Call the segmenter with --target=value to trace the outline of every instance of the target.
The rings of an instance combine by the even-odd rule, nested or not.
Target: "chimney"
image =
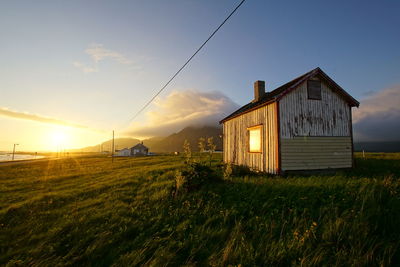
[[[260,100],[265,94],[265,81],[256,80],[258,81],[254,82],[254,98],[253,102],[256,102]]]

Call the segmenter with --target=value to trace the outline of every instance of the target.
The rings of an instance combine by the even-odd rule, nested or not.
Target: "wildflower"
[[[297,240],[299,237],[299,233],[296,229],[293,233],[295,239]]]

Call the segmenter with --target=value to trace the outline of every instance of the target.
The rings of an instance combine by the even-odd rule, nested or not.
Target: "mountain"
[[[94,152],[107,151],[111,151],[112,149],[112,140],[108,140],[98,145],[86,147],[84,148],[72,150],[70,151],[77,152]],[[116,138],[114,141],[115,148],[116,150],[134,146],[140,142],[140,140],[133,138]]]
[[[174,152],[176,151],[183,152],[183,144],[185,140],[189,141],[192,151],[199,151],[198,144],[199,138],[203,137],[206,138],[213,137],[213,141],[216,146],[216,150],[222,150],[222,127],[205,126],[203,127],[187,127],[178,132],[166,137],[156,137],[144,140],[143,143],[148,147],[150,152]],[[81,149],[73,150],[79,152],[90,152],[111,151],[112,144],[112,140],[109,140],[98,145],[87,147]],[[116,150],[128,147],[131,147],[142,141],[134,138],[118,138],[114,140]]]
[[[152,141],[152,139],[144,140],[144,144],[149,147],[151,152],[172,152],[176,151],[183,152],[183,144],[186,139],[190,144],[192,151],[199,151],[198,144],[199,138],[203,137],[206,138],[213,137],[213,141],[216,146],[216,150],[222,150],[222,127],[203,126],[205,127],[187,127],[182,130],[167,137],[160,139],[156,141]]]

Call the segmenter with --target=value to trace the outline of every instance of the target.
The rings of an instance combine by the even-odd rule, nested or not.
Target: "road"
[[[58,160],[62,158],[40,158],[42,159],[38,159],[22,160],[8,161],[4,161],[0,162],[0,167],[2,166],[6,166],[15,165],[23,163],[30,163],[42,161],[49,161]]]

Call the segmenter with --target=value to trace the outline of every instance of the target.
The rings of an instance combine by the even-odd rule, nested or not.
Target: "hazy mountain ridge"
[[[213,136],[213,141],[216,146],[216,150],[222,150],[222,127],[205,126],[203,127],[187,127],[180,131],[160,140],[156,142],[148,142],[151,140],[144,140],[144,144],[149,147],[150,151],[155,152],[166,152],[183,151],[183,144],[186,139],[190,144],[192,151],[199,151],[198,142],[201,137],[208,138]]]
[[[150,152],[168,152],[183,151],[183,144],[186,139],[190,144],[192,151],[199,151],[198,144],[199,138],[203,137],[206,138],[213,137],[213,141],[216,146],[216,150],[222,150],[222,128],[220,127],[207,126],[201,127],[195,127],[191,126],[185,128],[178,132],[165,137],[153,137],[142,141],[148,147]],[[73,151],[85,152],[89,152],[112,151],[112,140],[108,140],[100,144],[75,150]],[[141,140],[133,138],[116,138],[114,141],[116,150],[125,148],[129,148],[141,142]]]
[[[72,150],[72,151],[81,152],[98,152],[105,151],[110,152],[112,149],[112,140],[108,140],[100,144],[93,146],[86,147],[79,149]],[[116,138],[114,141],[115,148],[116,150],[134,146],[135,145],[140,142],[140,140],[133,138]]]

